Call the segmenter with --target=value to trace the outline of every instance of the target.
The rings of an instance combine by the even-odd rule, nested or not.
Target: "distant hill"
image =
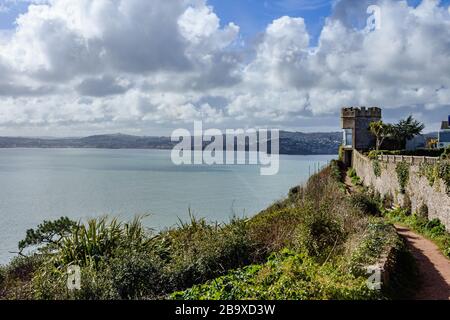
[[[39,138],[15,137],[0,137],[0,148],[88,148],[111,149],[172,149],[177,143],[171,141],[170,137],[137,136],[120,134],[105,134],[85,137],[81,138]],[[307,133],[280,131],[280,154],[287,154],[306,155],[329,154],[337,154],[340,143],[342,138],[342,134],[338,132],[324,133]]]

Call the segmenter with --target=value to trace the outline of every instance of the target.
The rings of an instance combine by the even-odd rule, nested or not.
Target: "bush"
[[[342,175],[343,163],[340,161],[332,160],[330,164],[330,174],[331,178],[337,182],[342,182]]]
[[[429,212],[428,206],[424,203],[422,203],[417,213],[420,218],[428,220],[428,216]]]
[[[387,248],[395,246],[399,240],[397,233],[394,227],[387,223],[376,221],[378,222],[372,222],[368,225],[358,246],[351,254],[350,259],[350,269],[354,273],[362,276],[366,273],[365,266],[376,263],[380,256],[387,251]]]
[[[328,299],[339,300],[350,299],[354,300],[359,299],[363,300],[376,299],[380,297],[379,293],[368,288],[366,284],[366,277],[356,277],[344,271],[329,263],[318,264],[312,259],[305,255],[296,253],[285,249],[281,253],[271,256],[267,263],[263,265],[255,265],[231,272],[224,276],[202,285],[197,286],[182,292],[177,292],[171,295],[171,299],[186,300],[202,300],[206,299],[223,300],[322,300]]]
[[[164,268],[169,280],[170,286],[175,290],[179,290],[205,281],[223,274],[230,269],[237,268],[250,263],[251,256],[254,252],[254,248],[253,244],[250,240],[247,227],[245,221],[234,219],[227,225],[209,225],[203,220],[197,220],[193,219],[190,224],[183,224],[178,228],[163,234],[159,240],[163,247],[168,260]]]
[[[439,219],[434,219],[426,223],[425,228],[428,232],[434,236],[440,236],[445,235],[446,231],[445,227],[441,222]]]
[[[31,288],[29,284],[35,272],[40,266],[42,263],[41,257],[37,255],[32,255],[28,257],[24,256],[15,257],[8,266],[0,267],[0,299],[30,299],[32,296]]]
[[[442,151],[441,156],[440,154],[441,159],[445,160],[449,160],[450,158],[450,147],[448,147]]]
[[[377,201],[372,197],[369,195],[365,193],[355,193],[350,196],[350,203],[356,208],[362,212],[366,214],[373,215],[378,215],[380,211],[379,210],[379,205]]]
[[[392,194],[392,193],[389,192],[384,195],[382,201],[384,209],[385,208],[392,208],[394,204],[394,198]]]
[[[163,295],[170,288],[166,288],[166,281],[164,273],[164,264],[160,257],[154,254],[149,254],[136,252],[131,254],[124,254],[124,256],[113,259],[109,264],[109,268],[108,272],[110,276],[111,290],[110,297],[116,297],[120,299],[154,299]]]
[[[296,232],[297,237],[296,242],[297,250],[307,253],[310,256],[323,260],[329,257],[338,246],[345,242],[346,235],[340,222],[332,216],[327,208],[321,208],[317,211],[313,211],[313,208],[305,208],[303,215],[301,224],[298,225]]]
[[[450,164],[445,162],[439,162],[435,164],[431,164],[425,163],[421,164],[419,171],[419,175],[427,178],[431,187],[433,187],[439,179],[443,180],[446,187],[446,191],[450,196]]]
[[[362,185],[361,179],[360,178],[357,174],[356,170],[354,168],[350,168],[347,172],[347,175],[351,178],[352,184],[356,185],[354,186],[358,186]]]
[[[254,244],[254,251],[252,255],[253,260],[258,262],[265,261],[269,255],[286,247],[292,247],[295,237],[295,231],[299,223],[301,223],[302,212],[294,207],[286,207],[288,208],[267,210],[250,219],[248,223],[250,241]]]

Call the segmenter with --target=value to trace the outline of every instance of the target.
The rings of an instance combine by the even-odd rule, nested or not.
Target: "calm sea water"
[[[18,241],[24,238],[26,230],[35,226],[45,220],[55,219],[64,216],[77,220],[107,215],[116,216],[123,220],[129,220],[138,214],[151,214],[145,221],[146,226],[158,229],[171,226],[182,220],[187,220],[189,207],[196,217],[203,217],[210,221],[228,221],[233,215],[242,216],[251,216],[287,194],[289,188],[304,182],[318,164],[325,165],[334,156],[281,156],[280,171],[276,176],[260,176],[258,166],[174,166],[170,159],[170,151],[148,150],[47,149],[0,149],[0,264],[7,263],[13,255],[8,251],[16,251]]]

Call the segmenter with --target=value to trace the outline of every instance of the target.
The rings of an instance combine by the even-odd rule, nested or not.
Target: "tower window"
[[[353,129],[344,129],[343,134],[343,143],[344,147],[352,147],[353,145]]]

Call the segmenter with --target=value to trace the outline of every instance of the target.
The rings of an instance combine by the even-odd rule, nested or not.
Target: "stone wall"
[[[410,170],[410,176],[408,184],[406,188],[406,193],[410,198],[413,212],[417,212],[424,203],[428,208],[428,215],[429,219],[438,218],[446,227],[450,232],[450,197],[446,192],[446,187],[444,182],[440,179],[436,182],[434,186],[430,186],[428,179],[419,175],[419,164],[412,164]],[[393,196],[395,203],[401,206],[404,205],[405,196],[400,193],[400,187],[397,176],[396,169],[397,164],[393,162],[380,161],[381,171],[381,177],[375,177],[372,161],[357,151],[353,151],[353,167],[366,186],[374,188],[383,195],[389,194]]]

